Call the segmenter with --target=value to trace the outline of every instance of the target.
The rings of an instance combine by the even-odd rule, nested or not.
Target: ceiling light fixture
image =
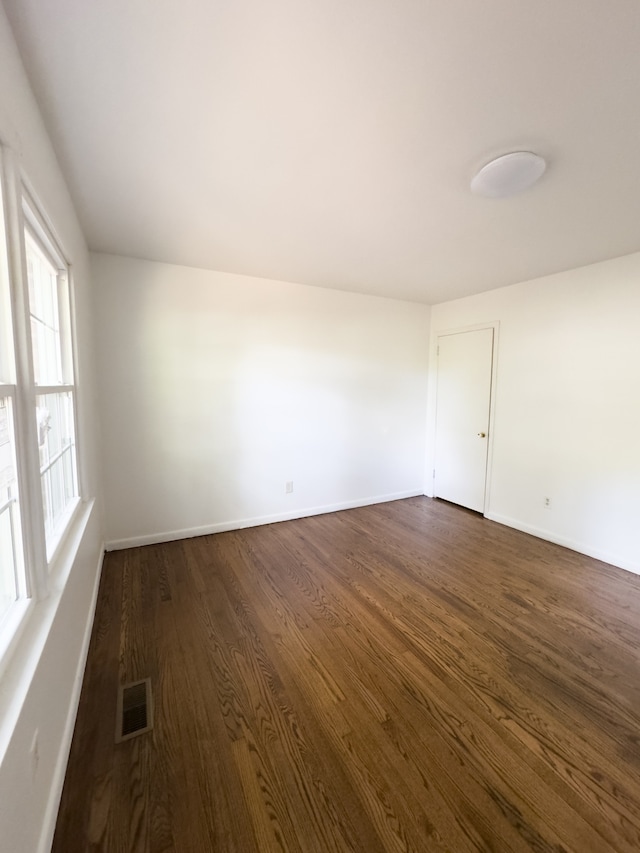
[[[493,198],[502,198],[512,196],[529,188],[542,176],[546,168],[546,161],[540,156],[534,153],[526,151],[518,151],[503,155],[489,162],[479,170],[471,182],[471,190],[476,194]]]

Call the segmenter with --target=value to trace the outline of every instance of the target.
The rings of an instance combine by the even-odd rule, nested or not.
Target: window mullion
[[[3,157],[6,180],[6,203],[9,269],[12,286],[16,380],[15,413],[17,470],[23,519],[29,520],[22,525],[23,546],[25,555],[27,594],[39,599],[46,597],[48,590],[48,575],[39,465],[37,425],[34,415],[36,390],[34,384],[34,371],[31,338],[28,283],[25,265],[24,220],[22,209],[22,189],[20,177],[13,153],[4,148]]]
[[[65,393],[69,393],[73,394],[75,390],[75,386],[71,384],[58,384],[56,385],[35,385],[34,390],[36,395],[58,394]]]

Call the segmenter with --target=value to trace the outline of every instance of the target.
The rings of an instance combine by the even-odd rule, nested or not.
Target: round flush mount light
[[[502,198],[512,196],[525,190],[534,184],[545,173],[546,165],[545,159],[534,153],[526,151],[518,151],[503,155],[489,162],[479,170],[471,182],[471,190],[476,194],[493,198]]]

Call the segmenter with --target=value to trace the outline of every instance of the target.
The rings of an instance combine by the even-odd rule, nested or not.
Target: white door
[[[480,512],[484,511],[488,445],[493,349],[493,328],[438,336],[438,352],[434,492],[435,496]]]

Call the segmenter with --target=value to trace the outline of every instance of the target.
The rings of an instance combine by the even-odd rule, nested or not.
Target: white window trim
[[[5,671],[23,636],[34,612],[58,587],[62,579],[60,572],[69,562],[69,549],[76,547],[80,528],[84,529],[92,501],[87,502],[78,423],[78,379],[76,349],[75,301],[71,266],[40,206],[20,171],[16,155],[0,143],[0,168],[5,234],[0,234],[6,243],[13,336],[14,383],[0,385],[0,394],[11,398],[14,424],[16,465],[22,526],[21,545],[24,561],[24,575],[19,586],[18,598],[0,622],[0,674]],[[64,329],[68,342],[63,351],[63,378],[73,381],[51,387],[35,385],[25,244],[26,227],[50,257],[60,259],[68,291],[69,328]],[[73,391],[75,438],[75,459],[79,496],[70,502],[57,526],[58,532],[47,540],[45,531],[36,418],[34,416],[36,395]]]
[[[59,519],[52,535],[48,539],[45,532],[45,550],[48,569],[51,571],[57,555],[67,536],[81,502],[83,493],[80,456],[78,448],[77,360],[76,356],[75,321],[73,282],[71,266],[50,224],[43,214],[39,205],[23,180],[21,184],[23,231],[27,230],[32,238],[58,271],[58,297],[60,301],[60,286],[65,289],[65,310],[60,312],[60,332],[64,342],[61,349],[63,382],[56,385],[33,385],[34,396],[71,392],[73,400],[74,442],[74,462],[79,495],[70,502]],[[28,303],[28,282],[25,271],[25,283]],[[41,478],[41,470],[38,459],[38,470]],[[33,400],[32,414],[36,408]],[[28,344],[31,350],[31,339]]]
[[[6,506],[14,505],[12,525],[13,548],[15,561],[20,569],[25,563],[23,537],[22,533],[24,526],[22,519],[22,502],[20,492],[18,495],[0,507],[0,515]],[[11,421],[10,428],[12,428],[15,442],[15,431],[16,386],[3,383],[0,386],[0,397],[10,400]],[[20,571],[15,578],[17,599],[19,601],[27,596],[27,585],[24,573]],[[16,502],[18,506],[17,512],[15,508]],[[17,453],[15,461],[17,466]],[[16,530],[16,521],[18,526]]]
[[[66,390],[73,390],[77,478],[80,501],[87,501],[88,489],[84,474],[83,456],[79,449],[82,445],[78,400],[80,383],[80,370],[77,352],[77,328],[74,272],[72,264],[57,238],[52,224],[45,216],[26,180],[22,177],[21,184],[22,212],[23,218],[22,234],[26,223],[34,237],[47,254],[59,259],[62,265],[58,274],[66,280],[69,328],[63,330],[70,343],[69,349],[63,349],[63,374],[73,376],[73,384],[64,384],[57,386],[36,386],[36,394],[57,393]],[[61,322],[65,321],[67,315],[63,313]],[[28,301],[28,282],[25,278]],[[68,365],[64,363],[68,358]]]
[[[16,460],[22,517],[22,535],[25,564],[26,595],[36,601],[48,595],[46,548],[44,529],[44,517],[40,492],[39,466],[37,456],[37,427],[33,413],[35,402],[33,379],[33,358],[31,344],[28,284],[25,258],[24,223],[22,207],[23,188],[14,153],[6,147],[3,151],[3,181],[5,204],[5,222],[13,322],[16,388],[14,414]]]

